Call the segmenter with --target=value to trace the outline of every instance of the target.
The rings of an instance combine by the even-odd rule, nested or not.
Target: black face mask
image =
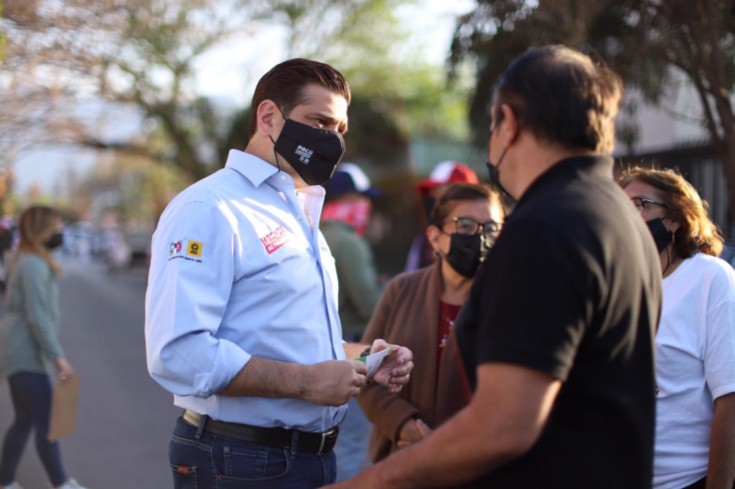
[[[500,161],[497,166],[493,165],[489,160],[486,163],[488,170],[489,176],[489,180],[492,186],[498,190],[502,194],[506,200],[515,200],[512,196],[504,187],[500,181],[499,172],[498,166],[502,161],[502,157]]]
[[[504,187],[500,181],[499,168],[503,161],[508,148],[507,146],[501,154],[497,164],[493,164],[489,159],[486,163],[489,175],[489,180],[494,188],[495,188],[508,200],[514,201],[515,199]],[[502,121],[502,117],[500,117],[495,124],[491,131],[490,136]],[[489,146],[488,148],[488,157],[489,155]]]
[[[673,240],[673,233],[666,228],[661,218],[656,218],[646,222],[647,225],[652,235],[659,253],[663,251]]]
[[[285,158],[291,166],[308,185],[318,185],[330,180],[345,150],[345,144],[341,134],[337,132],[314,128],[308,125],[297,122],[286,118],[284,125],[278,138],[274,143],[274,150]]]
[[[45,247],[49,249],[53,249],[57,248],[63,244],[63,234],[60,232],[51,235],[44,243]]]
[[[473,278],[484,256],[485,249],[484,248],[481,234],[469,235],[464,235],[457,233],[450,234],[450,249],[445,258],[455,271],[467,278]]]

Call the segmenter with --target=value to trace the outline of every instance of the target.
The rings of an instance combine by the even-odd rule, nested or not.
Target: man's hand
[[[371,349],[371,353],[376,353],[390,346],[393,346],[393,350],[384,360],[380,368],[373,378],[374,381],[389,388],[390,393],[398,393],[408,382],[410,377],[410,373],[413,368],[412,353],[408,348],[401,346],[395,345],[391,345],[381,339],[376,339],[373,343]]]
[[[419,441],[431,433],[432,430],[420,419],[411,418],[405,422],[399,434],[399,438],[397,442],[397,447],[402,448]]]
[[[302,399],[319,405],[330,406],[339,406],[348,402],[350,398],[358,394],[366,382],[367,366],[362,362],[350,360],[331,360],[304,367],[307,369],[305,391]]]

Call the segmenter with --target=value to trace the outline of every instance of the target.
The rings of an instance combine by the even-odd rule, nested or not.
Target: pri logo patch
[[[270,254],[274,253],[288,241],[288,236],[285,230],[282,226],[278,226],[277,228],[272,231],[261,238],[260,239],[266,250]]]
[[[170,243],[169,248],[169,261],[175,259],[183,259],[191,261],[199,262],[203,261],[201,259],[203,247],[203,243],[198,241],[188,240],[189,241],[178,240]]]

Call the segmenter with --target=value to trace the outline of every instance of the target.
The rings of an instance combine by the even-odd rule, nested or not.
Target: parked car
[[[105,246],[105,261],[110,272],[117,272],[131,269],[137,267],[148,267],[150,260],[150,254],[151,234],[146,232],[139,231],[124,233],[117,230],[111,230],[106,233]]]
[[[148,232],[139,231],[126,234],[125,237],[125,241],[129,249],[129,261],[128,266],[132,268],[137,266],[148,267],[150,262],[151,252],[151,243],[152,235]]]

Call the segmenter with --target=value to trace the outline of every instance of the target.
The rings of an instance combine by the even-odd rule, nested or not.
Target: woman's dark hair
[[[697,191],[682,175],[671,169],[658,169],[637,166],[626,170],[620,178],[619,183],[623,189],[635,180],[659,189],[662,199],[669,209],[668,218],[680,224],[679,229],[675,232],[673,245],[674,251],[679,257],[688,258],[698,251],[708,255],[717,256],[721,254],[724,244],[724,240],[716,225],[708,216],[709,205],[705,200],[701,199]]]
[[[501,201],[498,193],[483,184],[454,183],[447,186],[440,196],[432,210],[432,222],[439,227],[443,226],[447,218],[451,213],[455,206],[460,202],[467,201],[480,200],[487,201],[492,204],[498,204],[502,207]]]
[[[611,153],[614,142],[614,122],[622,95],[622,83],[619,77],[606,67],[597,65],[586,55],[561,45],[553,45],[531,49],[514,61],[501,76],[493,97],[493,107],[497,110],[503,104],[508,105],[513,111],[522,127],[528,128],[537,138],[567,148],[589,150],[598,153]]]
[[[257,108],[263,100],[273,100],[278,106],[286,117],[292,109],[304,101],[304,88],[309,85],[317,85],[325,88],[344,97],[349,105],[351,98],[351,94],[349,86],[345,78],[339,71],[327,64],[316,61],[300,58],[295,58],[283,62],[275,66],[259,79],[254,92],[250,108],[249,132],[248,139],[252,138],[257,129]]]

